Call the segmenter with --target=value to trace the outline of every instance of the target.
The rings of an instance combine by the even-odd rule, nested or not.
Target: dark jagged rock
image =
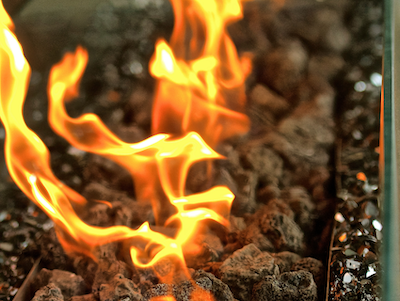
[[[280,273],[287,272],[291,271],[291,268],[295,262],[297,262],[301,259],[300,255],[297,254],[292,252],[284,251],[282,252],[270,254],[274,257],[276,265],[278,265],[280,272]]]
[[[283,273],[278,276],[268,276],[254,286],[253,293],[251,300],[256,301],[317,301],[317,287],[314,281],[311,273],[304,271],[300,271],[298,272],[289,272]]]
[[[275,264],[273,257],[268,253],[260,251],[254,244],[250,244],[236,251],[224,261],[219,270],[221,276],[221,280],[229,286],[235,298],[244,301],[249,300],[251,296],[251,292],[254,284],[260,281],[265,277],[269,275],[275,275],[279,273],[279,268]]]

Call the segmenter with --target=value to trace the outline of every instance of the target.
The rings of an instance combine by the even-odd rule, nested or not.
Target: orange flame
[[[59,181],[51,171],[48,150],[40,138],[27,127],[23,119],[22,112],[30,71],[22,49],[12,31],[13,23],[1,5],[0,10],[1,22],[0,43],[1,64],[0,99],[0,118],[6,130],[5,152],[7,165],[11,176],[24,193],[55,221],[58,236],[65,249],[84,253],[93,256],[94,247],[117,241],[129,241],[132,260],[137,267],[149,267],[166,257],[172,256],[178,258],[180,263],[184,265],[183,247],[195,233],[201,221],[212,220],[227,226],[227,219],[234,196],[230,190],[222,185],[197,194],[185,195],[185,184],[189,168],[196,162],[223,158],[208,145],[203,138],[214,145],[221,139],[245,132],[249,126],[247,117],[231,108],[240,109],[244,103],[244,86],[245,74],[232,42],[226,32],[226,23],[241,17],[240,2],[234,0],[224,1],[174,1],[176,25],[171,41],[172,49],[179,50],[176,56],[165,42],[159,41],[151,68],[153,73],[160,79],[154,109],[153,131],[160,132],[168,126],[167,121],[178,115],[181,123],[179,130],[170,130],[179,137],[173,137],[169,134],[158,134],[138,143],[125,143],[112,133],[95,114],[85,114],[77,118],[71,118],[66,112],[64,103],[77,97],[79,89],[79,83],[87,63],[88,55],[85,49],[78,47],[75,53],[67,53],[60,63],[52,67],[48,86],[49,108],[49,123],[56,133],[63,137],[76,148],[103,156],[114,161],[127,169],[134,179],[137,201],[151,201],[158,226],[179,228],[173,238],[152,230],[147,221],[135,230],[124,226],[116,226],[104,228],[91,226],[83,222],[76,213],[73,206],[84,206],[87,202],[85,198]],[[180,34],[186,34],[184,22],[190,22],[193,38],[189,48],[191,55],[182,47],[184,41]],[[177,103],[169,103],[171,94],[164,93],[176,89]],[[203,34],[202,30],[206,31],[207,40],[200,46],[198,38]],[[238,106],[226,98],[232,91]],[[182,58],[189,55],[195,57],[187,63]],[[135,241],[145,242],[142,248],[135,245]],[[166,106],[167,110],[162,115],[160,109]],[[202,126],[202,121],[207,121],[207,126]]]
[[[151,74],[159,80],[153,107],[153,122],[152,127],[153,133],[171,133],[180,135],[192,131],[198,132],[209,145],[214,146],[221,140],[247,132],[249,127],[249,119],[242,113],[245,103],[244,82],[247,75],[250,71],[248,58],[239,59],[234,45],[227,32],[227,24],[242,17],[240,1],[236,0],[217,1],[213,0],[196,0],[190,1],[172,0],[175,14],[175,25],[171,39],[170,46],[163,40],[157,41],[155,54],[151,61],[150,68]]]

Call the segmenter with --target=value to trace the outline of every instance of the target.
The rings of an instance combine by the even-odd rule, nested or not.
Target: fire
[[[246,132],[249,124],[247,117],[240,112],[244,106],[244,82],[248,69],[248,61],[239,59],[234,46],[226,31],[227,24],[241,17],[241,3],[235,0],[219,1],[193,1],[173,0],[176,22],[169,47],[165,41],[158,41],[150,69],[153,75],[159,79],[153,111],[153,129],[154,135],[138,143],[126,143],[113,134],[95,114],[85,114],[77,118],[71,118],[66,112],[64,103],[78,97],[80,80],[87,64],[88,54],[84,48],[78,47],[74,53],[67,53],[61,61],[53,67],[50,73],[48,87],[49,108],[48,119],[53,130],[76,148],[106,157],[127,169],[134,179],[137,201],[151,202],[158,226],[177,228],[176,234],[172,237],[156,232],[147,221],[135,230],[124,226],[116,226],[104,228],[89,225],[82,221],[73,208],[87,205],[87,200],[78,193],[60,182],[51,171],[49,151],[39,137],[27,127],[23,119],[22,110],[29,80],[30,68],[19,43],[12,31],[13,25],[4,8],[0,7],[1,22],[0,43],[1,55],[0,118],[6,130],[5,152],[7,165],[11,176],[24,193],[55,221],[58,238],[66,251],[84,253],[93,257],[93,251],[98,246],[117,241],[129,241],[132,261],[136,267],[150,267],[165,258],[177,258],[179,263],[184,266],[184,248],[203,220],[212,220],[226,226],[230,208],[234,195],[227,187],[217,186],[196,194],[185,195],[186,177],[191,166],[196,162],[224,158],[211,148],[223,139]],[[184,48],[187,34],[192,38],[188,49]]]
[[[249,123],[247,116],[243,114],[245,102],[244,82],[251,69],[248,57],[239,58],[234,45],[227,32],[227,24],[242,18],[241,2],[237,0],[216,1],[212,0],[196,0],[190,1],[172,0],[175,14],[175,24],[170,43],[160,40],[156,43],[156,50],[150,64],[150,73],[159,80],[153,107],[152,133],[169,133],[180,135],[192,131],[198,132],[210,146],[214,146],[222,140],[248,131]]]

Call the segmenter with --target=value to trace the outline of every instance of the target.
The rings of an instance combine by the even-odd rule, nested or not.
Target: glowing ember
[[[49,122],[54,131],[78,149],[104,156],[126,168],[134,179],[137,201],[151,202],[158,226],[177,228],[176,235],[170,237],[152,230],[147,221],[135,230],[121,225],[105,228],[91,226],[83,222],[76,213],[73,206],[84,206],[87,202],[85,198],[62,183],[52,173],[49,163],[49,153],[43,142],[26,125],[23,119],[22,112],[30,71],[21,47],[11,30],[13,25],[4,8],[0,7],[1,23],[0,41],[1,57],[1,83],[0,116],[6,131],[5,152],[7,165],[13,179],[25,194],[48,214],[55,223],[58,236],[66,251],[84,253],[93,257],[94,248],[111,242],[129,240],[132,260],[136,267],[148,267],[167,257],[175,257],[184,267],[184,246],[195,233],[201,220],[213,220],[224,225],[228,224],[227,219],[234,196],[228,188],[219,185],[198,194],[185,195],[185,186],[188,170],[194,163],[205,160],[222,159],[205,141],[213,146],[222,139],[246,132],[248,127],[248,118],[240,112],[244,105],[244,91],[245,69],[249,72],[248,61],[238,59],[234,46],[226,32],[226,24],[241,17],[241,9],[239,1],[174,1],[176,24],[171,41],[171,48],[164,40],[157,43],[156,52],[151,65],[151,71],[159,80],[154,107],[153,131],[158,134],[138,143],[125,143],[117,137],[93,114],[85,114],[77,118],[71,118],[67,114],[63,103],[78,96],[79,82],[89,57],[85,49],[78,47],[75,53],[69,53],[51,70],[48,87],[49,107]],[[189,49],[184,48],[186,34],[190,34],[192,38]],[[206,36],[204,43],[200,43],[202,35]],[[189,22],[189,17],[197,22]],[[175,125],[171,120],[179,120]]]

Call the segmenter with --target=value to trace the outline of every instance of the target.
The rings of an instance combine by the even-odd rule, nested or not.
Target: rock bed
[[[351,45],[353,31],[347,21],[353,7],[346,2],[318,3],[311,1],[288,1],[282,8],[269,1],[246,2],[243,20],[231,26],[230,31],[239,52],[250,51],[253,55],[254,69],[247,83],[248,113],[252,123],[251,131],[245,136],[224,142],[216,149],[228,160],[215,162],[211,179],[205,176],[207,166],[198,164],[189,172],[187,191],[196,192],[217,184],[227,185],[235,194],[229,230],[213,224],[196,238],[202,242],[200,255],[187,255],[187,263],[193,278],[169,284],[160,283],[153,270],[135,269],[121,244],[109,244],[97,250],[98,263],[82,255],[67,257],[58,243],[51,225],[37,209],[27,201],[12,183],[1,184],[1,201],[0,226],[9,232],[1,232],[0,263],[3,267],[0,277],[0,294],[10,301],[17,291],[35,258],[41,255],[45,268],[38,274],[36,300],[155,300],[160,296],[172,295],[179,301],[192,297],[206,299],[208,291],[218,300],[269,300],[272,294],[276,300],[323,300],[330,237],[335,205],[334,174],[332,156],[338,131],[335,109],[336,87],[346,67],[344,51]],[[61,57],[62,51],[82,42],[88,49],[91,60],[83,80],[81,96],[67,107],[73,116],[89,111],[97,113],[117,135],[129,142],[139,141],[150,135],[151,97],[155,86],[146,68],[157,35],[167,36],[173,25],[169,4],[151,0],[145,8],[139,2],[101,1],[92,12],[82,35],[76,27],[56,43],[59,52],[54,53],[54,45],[46,43],[51,36],[48,31],[43,34],[31,26],[38,15],[33,1],[14,19],[30,64],[36,68],[33,74],[25,111],[27,123],[47,144],[52,155],[52,165],[57,176],[90,200],[103,199],[113,203],[113,208],[94,202],[82,217],[89,224],[103,226],[118,224],[136,227],[145,221],[154,222],[151,206],[136,202],[131,177],[118,166],[102,158],[78,151],[51,132],[43,115],[47,107],[45,92],[48,70]],[[158,271],[168,270],[168,265],[160,264]],[[36,26],[46,29],[46,22]],[[43,63],[43,58],[47,55],[50,61]],[[33,40],[31,33],[40,35]]]

